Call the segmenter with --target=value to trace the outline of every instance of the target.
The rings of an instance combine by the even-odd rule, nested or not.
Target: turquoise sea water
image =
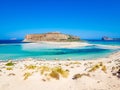
[[[24,58],[37,58],[41,59],[54,60],[56,58],[60,59],[61,60],[71,59],[74,60],[91,59],[95,59],[101,57],[105,57],[110,54],[116,51],[120,50],[119,48],[114,48],[114,46],[120,46],[120,41],[108,41],[92,40],[88,40],[87,42],[91,44],[90,46],[81,47],[67,48],[59,48],[55,46],[53,47],[52,45],[52,47],[48,45],[44,45],[36,43],[21,43],[21,41],[17,41],[11,42],[8,43],[8,41],[4,42],[6,41],[0,41],[0,60],[18,60]]]

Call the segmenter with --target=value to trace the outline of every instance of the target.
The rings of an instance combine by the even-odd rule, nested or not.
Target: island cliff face
[[[24,42],[32,42],[45,41],[53,41],[60,42],[65,41],[63,42],[69,41],[67,42],[72,41],[80,41],[80,38],[75,36],[64,34],[57,32],[49,32],[51,33],[39,34],[30,34],[26,35],[25,40],[24,38]]]

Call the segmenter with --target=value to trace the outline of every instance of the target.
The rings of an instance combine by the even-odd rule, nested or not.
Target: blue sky
[[[83,39],[88,39],[86,38],[94,39],[98,39],[104,36],[116,37],[120,37],[120,0],[0,0],[0,39],[6,39],[15,38],[19,39],[24,38],[25,34],[36,33],[41,33],[57,31],[64,33],[71,34],[79,36]]]

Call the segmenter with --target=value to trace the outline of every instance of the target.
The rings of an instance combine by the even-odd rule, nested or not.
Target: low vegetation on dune
[[[107,71],[107,69],[105,65],[104,66],[102,62],[99,62],[99,63],[91,67],[91,69],[87,72],[93,72],[99,69],[100,69],[104,72],[106,73]]]
[[[11,67],[7,67],[6,70],[13,70],[13,68]]]
[[[68,77],[70,72],[69,71],[69,70],[63,68],[65,65],[66,67],[71,66],[68,68],[72,68],[73,69],[78,67],[79,66],[79,68],[81,64],[82,65],[80,62],[76,61],[74,62],[65,63],[63,64],[59,63],[59,65],[55,65],[51,66],[48,64],[49,65],[42,64],[44,65],[38,65],[32,64],[28,65],[24,65],[23,71],[25,71],[23,75],[24,80],[26,80],[31,76],[35,74],[33,73],[38,73],[36,74],[40,75],[41,80],[46,81],[48,81],[52,79],[58,80],[62,78],[66,78]],[[72,78],[73,80],[77,80],[77,79],[85,76],[90,77],[90,73],[93,72],[98,71],[96,70],[101,70],[105,73],[107,73],[107,69],[106,65],[103,64],[103,62],[99,62],[95,64],[91,63],[86,64],[86,63],[82,66],[86,67],[86,66],[89,68],[85,69],[86,73],[80,73],[74,74]],[[9,70],[13,70],[13,68],[15,65],[16,64],[11,61],[10,61],[6,63],[5,66],[6,68],[4,69]],[[114,74],[117,75],[119,78],[120,76],[120,74],[118,76],[118,72],[119,74],[120,72],[120,68],[117,73]],[[12,74],[11,74],[8,76],[13,76],[11,75],[15,76]],[[74,67],[74,65],[77,66],[77,67]],[[61,66],[62,64],[63,66],[63,67]]]
[[[69,71],[67,70],[65,70],[61,67],[55,67],[51,69],[53,70],[52,71],[59,73],[63,78],[67,78],[69,74]]]
[[[22,76],[24,76],[24,80],[28,79],[28,77],[29,77],[33,74],[29,72],[27,72]]]
[[[13,73],[9,73],[8,76],[15,76],[15,74]]]
[[[104,66],[103,62],[98,62],[98,63],[90,67],[90,70],[89,68],[88,73],[76,74],[74,75],[72,79],[74,80],[78,80],[76,79],[80,78],[84,76],[86,76],[90,77],[90,73],[93,72],[94,72],[99,69],[103,71],[105,73],[107,73],[107,69],[105,65]]]
[[[48,72],[52,69],[50,67],[46,66],[41,66],[37,68],[39,69],[37,70],[40,70],[41,75],[42,75],[46,72]]]
[[[8,63],[6,63],[6,66],[14,66],[16,64],[11,61],[8,61]]]
[[[58,66],[53,67],[45,66],[39,66],[31,65],[27,65],[29,66],[25,66],[25,69],[31,70],[35,70],[36,72],[40,72],[40,75],[45,76],[46,76],[47,79],[48,76],[57,80],[61,79],[60,78],[60,77],[67,78],[69,74],[69,70],[64,70],[62,67]],[[24,80],[28,79],[28,77],[29,77],[33,74],[28,72],[23,75],[24,76]]]
[[[88,73],[84,73],[80,74],[75,74],[72,79],[75,80],[84,76],[90,77],[90,74]]]
[[[38,66],[34,65],[25,65],[25,69],[30,69],[28,70],[32,69],[32,70],[36,68]]]
[[[106,73],[107,69],[105,65],[103,66],[102,66],[101,70]]]
[[[11,62],[13,61],[9,61],[5,64],[6,70],[13,70],[13,68],[15,64],[16,63]]]
[[[59,80],[60,76],[58,72],[52,71],[49,75],[53,78],[56,78],[54,79]]]

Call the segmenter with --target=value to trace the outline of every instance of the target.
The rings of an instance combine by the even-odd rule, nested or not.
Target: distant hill
[[[49,32],[51,33],[37,34],[29,34],[25,36],[24,42],[32,42],[45,41],[50,41],[63,42],[67,42],[76,41],[80,41],[80,38],[76,36],[64,34],[57,32]]]
[[[103,39],[101,40],[120,40],[120,38],[112,38],[105,36],[101,38]]]

